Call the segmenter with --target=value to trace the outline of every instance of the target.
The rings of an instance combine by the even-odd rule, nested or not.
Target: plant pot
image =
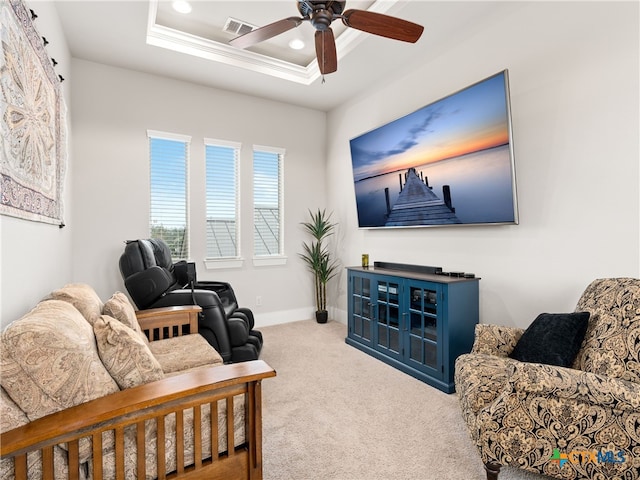
[[[322,311],[317,311],[315,312],[316,318],[317,323],[321,323],[322,324],[327,323],[328,317],[328,311],[324,310]]]

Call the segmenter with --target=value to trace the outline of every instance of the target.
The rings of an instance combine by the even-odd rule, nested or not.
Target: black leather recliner
[[[197,282],[195,274],[195,265],[184,262],[173,263],[168,245],[162,239],[140,239],[126,242],[125,250],[119,261],[119,266],[126,288],[136,305],[140,309],[198,304],[203,310],[199,317],[199,332],[220,354],[225,362],[232,363],[258,359],[262,346],[262,334],[254,328],[254,317],[250,309],[239,307],[233,290],[230,284],[223,282]]]

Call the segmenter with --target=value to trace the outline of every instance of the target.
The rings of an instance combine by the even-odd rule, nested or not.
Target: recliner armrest
[[[220,299],[222,305],[225,313],[225,316],[228,317],[239,308],[233,289],[229,283],[218,281],[205,281],[203,282],[196,282],[195,287],[197,289],[202,289],[212,291],[216,293]]]
[[[249,337],[249,333],[250,329],[245,319],[241,318],[236,318],[232,317],[227,320],[230,342],[232,347],[237,347],[246,344]]]
[[[133,274],[126,278],[124,283],[134,302],[139,309],[144,309],[150,306],[166,292],[174,286],[174,280],[170,272],[158,266],[154,266],[144,270]]]

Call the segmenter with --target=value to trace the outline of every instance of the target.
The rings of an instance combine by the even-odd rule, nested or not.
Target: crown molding
[[[158,0],[150,0],[146,40],[147,44],[202,58],[208,60],[254,71],[297,83],[309,85],[321,77],[318,65],[315,59],[306,66],[302,66],[273,57],[234,47],[224,43],[211,40],[161,25],[156,23],[158,6]],[[366,37],[363,32],[349,28],[336,38],[336,47],[339,60],[356,47]],[[368,10],[383,13],[389,12],[398,2],[398,0],[376,0]]]

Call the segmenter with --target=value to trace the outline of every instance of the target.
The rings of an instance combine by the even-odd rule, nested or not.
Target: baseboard
[[[330,309],[330,319],[333,320],[337,321],[346,325],[347,325],[347,318],[348,314],[346,310],[344,310],[337,308],[334,307]]]
[[[315,318],[315,307],[305,308],[288,310],[262,313],[257,312],[255,308],[253,310],[255,320],[256,328],[273,325],[288,323]],[[341,309],[335,308],[329,308],[329,319],[345,324],[347,324],[347,312]]]
[[[314,318],[314,308],[305,308],[288,310],[262,313],[258,312],[256,308],[253,309],[256,327],[275,325]]]

